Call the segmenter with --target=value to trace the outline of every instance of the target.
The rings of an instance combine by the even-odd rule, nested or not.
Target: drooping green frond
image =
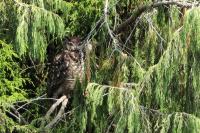
[[[126,131],[130,132],[130,133],[134,131],[142,132],[148,132],[149,127],[148,127],[146,119],[143,119],[142,106],[141,108],[138,104],[138,100],[137,93],[132,90],[129,90],[124,88],[120,88],[108,86],[101,85],[94,83],[89,83],[86,89],[87,95],[86,99],[87,103],[87,116],[90,127],[90,128],[95,129],[94,132],[110,132],[108,131],[122,132]],[[137,123],[138,120],[142,120],[143,124]]]
[[[46,49],[48,45],[47,40],[48,42],[48,36],[53,35],[51,36],[56,36],[62,38],[65,32],[65,27],[62,19],[56,14],[52,12],[47,10],[44,8],[33,5],[29,5],[25,3],[16,2],[15,4],[17,13],[18,15],[17,19],[18,21],[18,25],[16,31],[16,47],[20,55],[30,55],[34,59],[38,59],[42,61],[44,61],[46,53]]]
[[[200,68],[200,22],[199,24],[200,18],[200,10],[199,8],[195,8],[191,10],[190,9],[187,13],[187,17],[185,19],[184,28],[182,33],[181,38],[183,44],[184,52],[187,53],[187,62],[185,63],[189,64],[186,66],[188,70],[188,75],[187,73],[188,78],[188,82],[191,82],[188,84],[188,88],[189,86],[191,91],[192,88],[194,94],[193,99],[195,101],[194,106],[196,107],[195,110],[195,111],[198,115],[198,116],[200,115],[198,110],[200,109],[199,103],[200,99],[199,94],[200,96],[200,72],[199,74]]]
[[[156,131],[159,132],[163,133],[170,132],[175,132],[180,133],[178,132],[186,133],[190,132],[191,133],[196,133],[200,130],[199,125],[200,127],[199,123],[200,125],[200,119],[197,117],[196,117],[193,115],[188,114],[184,113],[173,113],[175,114],[170,114],[163,117],[162,121],[160,123],[156,123],[160,125],[161,126],[157,127]]]

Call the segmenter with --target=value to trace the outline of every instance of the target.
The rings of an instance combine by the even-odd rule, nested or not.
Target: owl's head
[[[70,51],[79,50],[80,48],[79,47],[81,44],[81,39],[78,37],[72,37],[68,39],[64,42],[64,45],[65,49],[66,49]]]

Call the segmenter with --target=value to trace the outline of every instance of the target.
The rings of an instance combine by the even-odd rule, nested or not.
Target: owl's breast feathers
[[[77,79],[81,80],[83,77],[84,68],[83,63],[83,59],[81,55],[82,54],[81,51],[77,50],[70,51],[68,50],[64,50],[64,51],[55,56],[54,61],[53,59],[52,65],[48,74],[48,79],[47,83],[48,89],[48,96],[50,96],[50,97],[54,95],[53,93],[58,93],[57,91],[61,91],[59,93],[69,93],[69,90],[73,90],[76,78]]]

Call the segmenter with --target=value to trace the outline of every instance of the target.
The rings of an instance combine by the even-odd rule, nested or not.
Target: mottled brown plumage
[[[66,40],[64,43],[64,49],[54,57],[53,61],[48,74],[48,79],[47,84],[48,88],[48,92],[47,92],[49,97],[58,98],[63,95],[70,97],[70,95],[74,87],[76,80],[77,79],[81,80],[83,77],[84,68],[83,53],[79,48],[80,43],[80,39],[78,37],[74,37],[69,40]]]

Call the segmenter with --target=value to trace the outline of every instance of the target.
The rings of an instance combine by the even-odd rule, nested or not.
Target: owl
[[[64,42],[64,47],[61,52],[56,55],[53,60],[49,69],[47,83],[47,93],[48,97],[58,98],[64,95],[65,95],[68,97],[70,97],[75,85],[76,80],[82,80],[84,73],[84,54],[80,47],[81,43],[81,41],[79,37],[73,37],[68,40],[67,38]]]

